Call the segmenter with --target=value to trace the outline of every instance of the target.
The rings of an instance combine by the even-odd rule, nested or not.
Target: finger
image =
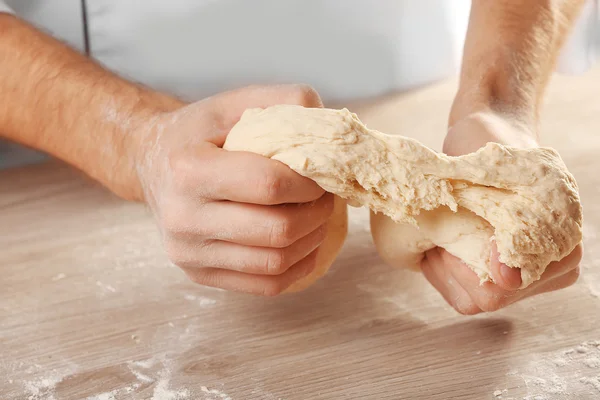
[[[571,254],[560,261],[549,264],[544,273],[540,281],[535,282],[524,290],[508,291],[501,287],[490,282],[485,282],[480,285],[479,279],[475,273],[465,264],[459,259],[451,255],[445,251],[440,252],[445,264],[456,280],[470,296],[477,305],[484,311],[495,311],[517,301],[531,293],[536,294],[537,287],[541,286],[546,281],[550,281],[576,268],[579,264],[582,254],[582,249],[579,245]]]
[[[233,291],[265,296],[274,296],[282,293],[285,289],[298,280],[310,274],[316,265],[316,257],[318,250],[315,250],[309,255],[280,275],[254,275],[230,270],[210,268],[184,268],[184,271],[191,280],[202,285]]]
[[[493,241],[491,252],[490,273],[493,279],[493,281],[503,289],[509,291],[513,291],[519,289],[522,283],[521,276],[521,272],[520,268],[512,268],[499,261],[499,252],[498,254],[496,243]]]
[[[211,241],[202,246],[195,246],[191,243],[182,243],[183,248],[170,260],[182,268],[213,268],[233,270],[250,274],[279,275],[285,272],[292,266],[296,264],[315,250],[323,243],[327,232],[326,225],[323,225],[286,248],[278,248],[253,247],[222,241]]]
[[[239,119],[244,111],[249,108],[264,108],[275,105],[282,104],[298,105],[311,108],[322,107],[323,104],[318,94],[313,88],[308,85],[298,84],[281,84],[283,85],[250,86],[222,93],[212,98],[214,102],[220,109],[226,126],[233,126]]]
[[[564,274],[555,278],[550,280],[538,281],[539,286],[537,287],[525,296],[523,297],[528,297],[533,295],[555,291],[563,289],[572,285],[578,280],[581,272],[580,266],[575,268],[570,270]]]
[[[517,292],[511,297],[506,305],[508,305],[527,298],[537,295],[563,289],[573,285],[578,279],[580,275],[580,269],[578,266],[577,268],[570,270],[564,274],[553,278],[554,279],[546,279],[537,281],[525,289]]]
[[[583,244],[580,242],[568,256],[559,261],[554,262],[550,263],[544,272],[541,279],[550,278],[561,276],[579,267],[580,264],[583,257]]]
[[[333,195],[327,193],[312,203],[269,206],[231,202],[213,202],[205,204],[201,207],[174,217],[174,221],[166,221],[170,235],[175,240],[193,240],[194,236],[205,239],[221,240],[248,246],[286,248],[327,222],[333,211],[334,201]]]
[[[421,264],[421,268],[425,277],[443,297],[449,305],[451,305],[455,310],[464,315],[473,315],[482,312],[472,300],[469,295],[458,283],[445,267],[438,248],[426,251],[425,257]]]
[[[532,283],[528,288],[541,283],[548,280],[552,280],[558,277],[562,276],[566,274],[572,270],[578,267],[581,261],[583,254],[583,248],[580,243],[569,255],[562,259],[562,260],[550,263],[546,268],[539,281],[537,281]]]
[[[540,280],[533,282],[530,286],[519,292],[528,292],[523,298],[533,295],[561,289],[569,286],[575,283],[579,277],[581,272],[580,265],[583,253],[583,248],[580,243],[569,255],[559,262],[554,262],[549,265],[543,274]]]
[[[179,158],[172,167],[177,169],[173,175],[182,177],[177,188],[180,193],[216,200],[227,200],[247,203],[268,205],[290,203],[303,203],[315,200],[322,196],[325,191],[313,181],[300,175],[281,162],[267,158],[257,154],[246,152],[231,152],[212,145],[205,145],[188,151],[185,156]]]
[[[469,295],[478,307],[484,311],[494,311],[505,306],[509,298],[515,292],[505,290],[501,287],[490,282],[480,283],[480,278],[461,260],[442,249],[440,254],[444,264],[447,269],[457,282]]]

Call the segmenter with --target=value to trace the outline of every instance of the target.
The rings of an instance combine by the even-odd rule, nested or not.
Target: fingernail
[[[516,268],[512,268],[504,264],[500,264],[500,273],[505,283],[511,287],[516,289],[520,287],[522,282],[521,279],[520,269]]]

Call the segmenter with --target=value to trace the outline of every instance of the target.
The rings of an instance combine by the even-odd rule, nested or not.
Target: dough
[[[511,267],[521,268],[522,288],[539,279],[549,263],[565,258],[582,240],[582,211],[576,182],[555,150],[548,148],[521,149],[490,143],[476,152],[458,157],[437,153],[413,139],[388,135],[369,129],[349,110],[313,109],[290,105],[281,105],[263,109],[248,109],[231,131],[224,146],[227,150],[248,151],[281,161],[300,174],[314,180],[324,189],[346,200],[352,206],[368,206],[373,212],[371,226],[376,246],[384,260],[393,265],[414,267],[424,251],[439,245],[466,262],[483,281],[490,281],[489,261],[491,241],[495,239],[500,261]],[[332,250],[334,255],[323,259],[324,263],[330,264],[339,250],[339,246]],[[319,265],[318,276],[330,266]]]
[[[336,258],[342,247],[346,238],[348,226],[347,206],[345,201],[339,197],[335,196],[333,212],[327,224],[327,233],[325,238],[318,251],[316,261],[316,267],[309,275],[297,281],[285,290],[285,292],[296,292],[301,291],[307,288],[320,278],[325,275]]]

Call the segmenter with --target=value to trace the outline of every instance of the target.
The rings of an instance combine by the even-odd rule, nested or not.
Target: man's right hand
[[[169,258],[195,282],[212,287],[263,295],[277,295],[314,269],[317,251],[326,236],[326,223],[333,211],[333,196],[326,193],[312,181],[299,175],[280,162],[251,153],[226,151],[221,148],[229,131],[247,108],[264,107],[277,104],[296,104],[308,107],[321,107],[322,103],[317,93],[309,87],[296,85],[249,87],[218,95],[151,119],[132,140],[136,161],[140,190],[156,217]]]
[[[228,152],[221,148],[228,133],[246,108],[263,107],[285,103],[313,107],[321,107],[319,95],[309,87],[296,85],[252,87],[221,94],[187,106],[179,100],[123,79],[17,17],[0,12],[0,58],[3,64],[0,79],[0,137],[46,152],[78,168],[123,199],[146,201],[156,216],[169,255],[195,282],[227,289],[269,295],[280,293],[315,267],[316,250],[324,239],[327,220],[333,209],[333,198],[311,181],[297,174],[281,163],[255,154]]]

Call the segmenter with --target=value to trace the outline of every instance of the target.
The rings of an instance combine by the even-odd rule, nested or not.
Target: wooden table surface
[[[193,285],[166,258],[151,217],[143,207],[121,201],[67,167],[54,163],[0,171],[0,399],[153,399],[157,400],[198,399],[235,400],[258,399],[600,399],[600,245],[596,242],[600,229],[600,68],[579,77],[557,77],[550,86],[543,126],[544,143],[558,149],[579,183],[585,208],[585,255],[582,278],[573,288],[533,298],[492,314],[469,317],[457,315],[419,274],[391,269],[378,258],[371,241],[366,210],[351,209],[350,234],[344,249],[327,277],[302,294],[263,299]],[[439,150],[455,83],[449,82],[409,93],[351,106],[369,126],[387,132],[416,137]]]

